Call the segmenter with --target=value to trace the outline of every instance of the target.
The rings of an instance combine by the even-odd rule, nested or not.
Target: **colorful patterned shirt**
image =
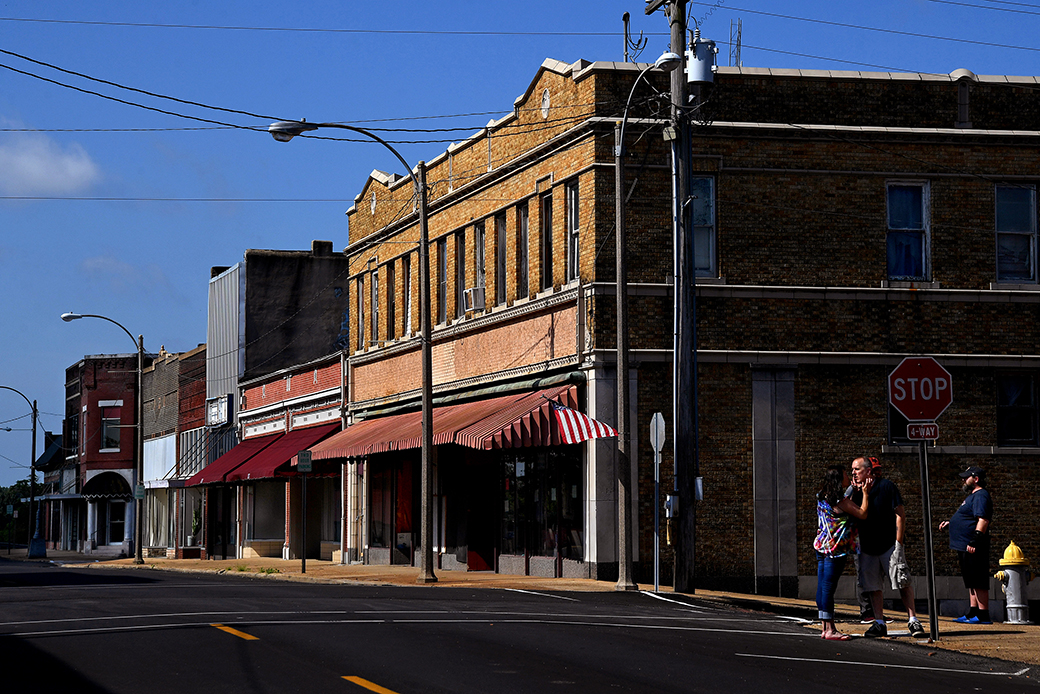
[[[856,552],[858,548],[858,535],[854,519],[833,507],[825,499],[818,499],[817,507],[818,523],[818,533],[814,542],[814,549],[819,552],[834,557],[845,556]]]

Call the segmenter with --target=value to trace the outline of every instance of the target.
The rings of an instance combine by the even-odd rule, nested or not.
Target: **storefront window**
[[[565,446],[555,448],[533,449],[519,453],[507,453],[503,458],[502,492],[503,510],[500,545],[502,554],[541,556],[559,556],[570,559],[582,559],[584,554],[582,488],[579,446]]]

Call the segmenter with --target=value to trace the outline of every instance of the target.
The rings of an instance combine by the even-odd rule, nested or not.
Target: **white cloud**
[[[0,193],[7,195],[63,195],[76,193],[88,188],[100,179],[100,170],[83,147],[75,143],[63,147],[51,139],[41,135],[24,135],[0,140]]]

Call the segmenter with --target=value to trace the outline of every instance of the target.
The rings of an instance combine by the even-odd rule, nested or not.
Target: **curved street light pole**
[[[30,492],[27,554],[27,558],[42,558],[46,557],[45,545],[42,541],[34,542],[39,530],[37,519],[33,511],[35,503],[35,462],[36,458],[38,410],[36,401],[31,401],[20,391],[8,386],[0,385],[0,389],[12,391],[22,397],[31,408],[32,416],[31,429],[32,427],[30,465]]]
[[[135,427],[137,431],[135,446],[135,471],[136,481],[134,487],[134,564],[144,564],[142,544],[143,530],[142,499],[138,498],[137,486],[143,484],[143,439],[144,435],[143,426],[143,372],[144,350],[143,335],[139,335],[136,340],[130,331],[120,323],[103,315],[93,314],[80,314],[69,312],[61,315],[62,321],[69,322],[83,318],[95,318],[107,321],[121,328],[135,344],[137,352],[137,361],[136,378],[137,382],[135,402]]]
[[[335,128],[359,133],[381,144],[395,156],[405,168],[412,183],[417,200],[420,231],[420,297],[421,319],[421,406],[422,410],[421,477],[421,522],[422,548],[418,583],[432,583],[437,581],[433,566],[433,548],[432,508],[433,474],[436,451],[433,445],[432,424],[432,330],[430,288],[429,247],[429,234],[427,216],[427,194],[425,161],[419,161],[416,166],[417,176],[399,152],[382,138],[362,128],[338,123],[310,123],[302,121],[280,121],[271,124],[267,129],[277,141],[287,142],[297,135],[322,128]]]
[[[635,79],[625,106],[622,119],[615,127],[616,270],[617,370],[617,483],[618,505],[618,547],[619,575],[615,590],[630,591],[639,589],[632,578],[631,513],[631,482],[629,392],[629,354],[626,237],[624,187],[624,136],[631,103],[637,87],[650,70],[659,69],[669,72],[680,66],[683,60],[675,53],[665,52],[655,62],[642,70]]]

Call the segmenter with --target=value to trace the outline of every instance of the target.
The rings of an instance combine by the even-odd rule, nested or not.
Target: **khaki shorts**
[[[910,578],[909,569],[899,569],[905,565],[891,563],[891,557],[895,546],[880,555],[858,554],[858,577],[861,590],[867,592],[883,591],[887,581],[895,591],[910,585]]]

